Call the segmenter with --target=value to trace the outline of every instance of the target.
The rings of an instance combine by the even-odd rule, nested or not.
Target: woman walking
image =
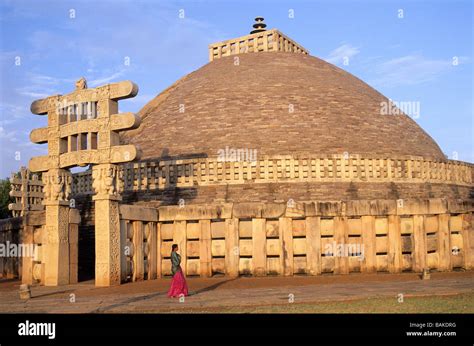
[[[173,279],[172,277],[171,286],[168,293],[168,297],[177,297],[188,296],[188,289],[186,281],[180,265],[181,260],[181,256],[177,253],[178,249],[178,245],[173,243],[172,247],[171,258],[171,262],[172,266],[171,268]]]

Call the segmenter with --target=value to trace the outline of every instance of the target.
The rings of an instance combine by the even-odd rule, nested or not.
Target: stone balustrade
[[[244,275],[318,275],[322,273],[347,274],[353,272],[384,272],[421,271],[428,268],[443,271],[459,268],[471,269],[474,263],[473,245],[471,240],[473,203],[457,202],[441,199],[422,200],[375,200],[369,201],[296,203],[292,206],[274,203],[248,203],[213,205],[170,206],[155,208],[121,205],[121,233],[126,235],[124,242],[133,249],[131,257],[123,259],[122,277],[134,281],[170,275],[171,271],[170,260],[171,244],[178,243],[182,259],[181,265],[186,275],[208,277],[218,273],[231,276]]]
[[[474,202],[440,199],[408,199],[404,200],[369,200],[328,202],[320,201],[296,203],[236,203],[171,206],[152,208],[135,205],[120,205],[120,282],[150,280],[171,275],[170,257],[172,244],[178,244],[182,258],[181,265],[187,276],[210,277],[218,273],[231,276],[244,275],[319,275],[323,273],[344,274],[362,272],[385,272],[396,273],[404,271],[420,272],[425,269],[448,271],[458,268],[472,269],[474,262],[474,243],[472,239]],[[33,256],[25,257],[0,256],[0,277],[9,278],[21,277],[24,284],[45,283],[45,267],[48,261],[43,249],[47,242],[45,231],[45,211],[27,213],[25,217],[0,221],[0,246],[4,247],[7,243],[26,246],[30,244],[34,246]],[[71,209],[69,216],[68,255],[70,282],[77,282],[78,266],[78,237],[80,218],[77,210]]]
[[[46,222],[45,211],[31,211],[26,213],[21,217],[0,220],[0,278],[20,278],[24,284],[45,284],[45,270],[48,263],[48,257],[46,250],[48,243],[48,237],[45,226]],[[67,255],[60,259],[68,265],[69,283],[77,283],[78,279],[78,241],[80,217],[78,209],[69,209],[68,220],[66,220],[68,232],[67,238],[62,241],[67,244],[68,248]]]
[[[16,217],[14,218],[0,220],[0,278],[12,279],[20,277],[21,271],[21,262],[17,256],[17,249],[13,250],[15,251],[14,256],[12,256],[11,250],[19,245],[20,241],[20,233],[22,226],[22,217]]]
[[[156,279],[158,270],[161,272],[161,264],[157,260],[157,250],[159,233],[157,230],[157,214],[156,209],[120,205],[120,233],[121,249],[123,249],[123,254],[121,257],[121,281],[135,281]]]
[[[133,163],[122,165],[125,191],[143,191],[176,187],[189,187],[234,184],[293,182],[351,182],[440,183],[472,186],[474,169],[472,164],[456,161],[433,161],[417,157],[399,158],[370,158],[359,156],[350,156],[346,158],[341,155],[327,156],[304,157],[298,158],[290,156],[267,157],[251,162],[244,161],[228,162],[207,158],[144,162]],[[74,174],[72,194],[92,194],[92,177],[89,171]]]
[[[222,57],[246,53],[267,52],[273,52],[277,51],[284,52],[289,52],[305,54],[309,54],[309,52],[302,46],[286,36],[276,29],[272,29],[257,33],[244,36],[237,38],[219,42],[209,45],[209,62]]]

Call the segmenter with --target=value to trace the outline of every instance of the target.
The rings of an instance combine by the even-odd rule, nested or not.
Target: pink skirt
[[[182,272],[182,270],[178,270],[173,277],[171,282],[171,286],[168,292],[168,297],[173,297],[188,296],[188,289],[186,281],[184,276]]]

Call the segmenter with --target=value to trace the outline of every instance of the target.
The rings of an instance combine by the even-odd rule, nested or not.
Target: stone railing
[[[260,32],[216,43],[209,45],[209,60],[212,61],[221,57],[246,53],[267,52],[277,51],[286,52],[291,52],[305,54],[309,54],[309,52],[303,47],[280,32],[275,29]]]
[[[161,264],[157,260],[157,246],[159,245],[157,227],[157,214],[156,209],[121,205],[120,208],[120,236],[121,246],[124,255],[121,256],[121,278],[122,282],[129,281],[135,281],[156,279],[159,271],[161,274]]]
[[[458,203],[442,199],[422,200],[381,200],[342,202],[320,202],[298,203],[290,207],[286,204],[264,203],[252,203],[209,205],[169,206],[156,208],[145,208],[141,206],[121,206],[122,244],[125,250],[132,249],[129,256],[122,259],[122,279],[141,280],[170,275],[170,261],[171,245],[175,243],[179,245],[182,261],[181,265],[186,275],[208,277],[218,273],[231,276],[244,275],[280,275],[289,276],[297,274],[316,275],[323,273],[346,274],[353,272],[392,272],[412,271],[419,272],[428,269],[447,271],[457,268],[472,269],[474,262],[474,253],[470,235],[473,231],[473,203]]]
[[[474,203],[439,199],[419,200],[368,200],[341,202],[268,203],[234,203],[206,205],[169,206],[149,208],[138,205],[120,205],[120,269],[122,282],[148,280],[171,275],[170,256],[172,243],[178,244],[182,258],[181,265],[187,276],[209,277],[215,274],[236,275],[318,275],[323,273],[346,274],[354,272],[391,272],[432,270],[447,271],[457,268],[472,269],[474,264],[474,245],[472,241]],[[23,284],[44,283],[48,256],[44,251],[48,241],[45,231],[45,211],[27,213],[24,217],[0,221],[0,278],[22,278]],[[77,282],[78,266],[77,253],[79,214],[77,210],[71,209],[69,214],[68,255],[70,282]],[[33,246],[33,255],[20,258],[5,253],[7,244]]]
[[[45,267],[48,265],[46,252],[47,250],[48,239],[45,228],[45,211],[29,211],[22,217],[0,220],[0,278],[21,278],[24,284],[45,284]],[[69,262],[70,283],[77,283],[78,269],[78,237],[80,218],[78,209],[70,209],[68,223],[68,238],[65,240],[68,244],[68,254],[60,260]]]
[[[469,186],[473,184],[473,164],[456,161],[432,161],[416,157],[387,159],[369,158],[358,156],[350,156],[346,158],[341,155],[294,158],[289,156],[266,157],[256,161],[225,162],[210,158],[131,163],[123,166],[124,191],[143,191],[176,187],[191,187],[211,185],[281,182],[383,182],[406,183],[442,183]],[[72,194],[92,194],[92,176],[90,171],[74,174]]]
[[[0,220],[0,278],[4,278],[11,279],[20,277],[21,271],[21,264],[20,257],[18,257],[18,246],[20,243],[20,233],[22,226],[22,217],[16,217],[14,218]]]

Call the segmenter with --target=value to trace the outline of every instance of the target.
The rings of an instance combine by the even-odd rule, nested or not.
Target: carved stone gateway
[[[119,131],[138,127],[141,119],[132,113],[118,114],[118,100],[133,97],[138,93],[138,86],[129,81],[125,81],[88,89],[85,79],[81,78],[76,84],[76,90],[70,94],[53,96],[33,102],[30,110],[37,115],[48,114],[48,127],[33,130],[29,136],[34,143],[48,143],[48,155],[32,158],[29,164],[31,172],[43,171],[44,203],[46,207],[46,228],[48,244],[45,280],[46,285],[68,284],[69,273],[66,264],[69,253],[68,220],[72,177],[68,168],[93,164],[93,186],[96,193],[95,201],[96,261],[96,285],[101,286],[120,284],[120,233],[118,205],[122,188],[120,168],[116,164],[134,160],[138,155],[134,145],[119,145]]]
[[[12,212],[13,217],[17,217],[24,216],[27,211],[39,211],[45,209],[42,204],[43,196],[43,184],[36,174],[32,174],[26,167],[21,167],[20,172],[12,174],[9,180],[11,184],[11,189],[9,195],[14,199],[14,203],[10,203],[8,207]]]

